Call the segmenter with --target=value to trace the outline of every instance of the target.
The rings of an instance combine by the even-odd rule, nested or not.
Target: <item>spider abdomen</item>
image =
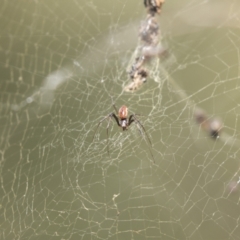
[[[120,107],[118,114],[120,119],[123,120],[127,118],[128,114],[128,108],[124,105]]]

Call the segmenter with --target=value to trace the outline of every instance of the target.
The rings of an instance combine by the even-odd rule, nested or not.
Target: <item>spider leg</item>
[[[118,126],[121,127],[121,125],[120,125],[118,117],[113,113],[109,115],[111,116],[109,117],[113,117],[115,120]]]
[[[147,139],[149,144],[152,146],[152,142],[151,142],[150,138],[147,133],[146,130],[140,121],[136,118],[136,114],[132,115],[130,115],[129,120],[129,127],[132,122],[136,122],[137,126],[140,126],[140,130],[144,130],[143,131]]]
[[[152,152],[151,147],[152,149],[152,143],[149,136],[146,131],[146,130],[140,121],[136,118],[136,114],[132,114],[134,115],[130,115],[129,120],[129,127],[131,123],[135,122],[137,126],[141,133],[141,129],[143,131],[147,139],[147,143],[151,146],[149,147],[150,153],[151,155],[154,163],[155,163],[155,159]]]
[[[109,133],[108,129],[109,131],[110,120],[109,118],[107,128],[106,127],[107,136],[107,148],[108,156],[110,156],[109,145]],[[108,116],[111,117],[111,116],[112,115]]]
[[[101,120],[100,121],[97,125],[96,130],[95,128],[94,134],[92,139],[92,143],[93,142],[96,135],[98,129],[101,124],[104,120],[108,119],[108,122],[106,130],[107,134],[107,147],[108,155],[110,155],[109,146],[109,131],[110,121],[112,117],[114,118],[117,124],[117,125],[121,127],[121,126],[117,117],[114,113],[112,113],[108,115]]]
[[[116,106],[113,102],[113,106],[116,113],[118,116],[118,111]],[[114,115],[115,115],[115,114],[114,113]]]
[[[107,148],[108,154],[110,157],[109,144],[109,132],[108,131],[110,123],[110,119],[108,122],[108,123],[106,131],[107,131]],[[121,126],[117,117],[114,113],[112,113],[108,116],[111,118],[113,117],[118,125],[119,126]]]
[[[92,142],[93,142],[96,135],[98,129],[102,122],[108,118],[112,116],[110,115],[112,114],[108,115],[101,120],[99,122],[97,125],[95,130],[94,133],[92,140]]]

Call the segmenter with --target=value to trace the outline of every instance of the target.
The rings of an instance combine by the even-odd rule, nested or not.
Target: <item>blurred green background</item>
[[[166,1],[159,19],[162,43],[169,53],[169,57],[159,63],[153,61],[149,68],[152,74],[142,88],[134,93],[125,93],[122,88],[130,81],[126,71],[133,52],[137,46],[139,26],[146,16],[143,1],[127,1],[39,0],[32,1],[22,0],[18,1],[2,1],[0,13],[0,59],[1,63],[0,98],[0,239],[115,239],[214,240],[239,239],[240,233],[239,218],[240,214],[238,185],[239,177],[239,101],[239,39],[240,35],[239,24],[240,4],[233,0],[196,1],[192,0]],[[151,138],[153,145],[152,151],[157,165],[153,165],[148,144],[134,125],[125,133],[114,124],[110,124],[108,140],[106,133],[107,122],[103,122],[94,141],[92,139],[95,127],[102,118],[113,111],[112,104],[113,100],[119,108],[123,104],[128,105],[130,113],[142,114],[141,121]],[[197,108],[203,108],[209,118],[218,117],[224,126],[219,139],[215,141],[194,122],[193,115]],[[110,155],[106,152],[109,143]]]

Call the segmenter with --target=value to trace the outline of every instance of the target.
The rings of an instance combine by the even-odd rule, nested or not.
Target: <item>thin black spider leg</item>
[[[127,125],[131,126],[129,125],[135,121],[135,118],[137,123],[137,121],[140,122],[136,117],[137,116],[142,116],[144,115],[137,114],[134,114],[130,115],[128,122],[130,123]]]
[[[112,113],[102,119],[97,125],[96,130],[95,128],[94,134],[92,139],[92,143],[93,142],[98,129],[102,122],[108,118],[109,118],[107,128],[106,127],[107,135],[107,147],[108,155],[110,155],[109,146],[109,131],[110,121],[112,117],[114,118],[118,126],[121,127],[120,122],[119,124],[119,119],[117,117],[114,113]]]
[[[108,131],[110,123],[110,119],[108,122],[107,129],[106,128],[107,132],[107,148],[108,154],[110,157],[109,144],[109,132]],[[114,113],[112,113],[108,116],[111,118],[113,117],[118,125],[119,126],[121,126],[119,122],[119,119],[117,117]]]
[[[109,130],[110,120],[112,119],[109,119],[108,122],[107,129],[106,127],[107,137],[107,148],[108,156],[110,156],[109,145],[109,135],[108,128]],[[109,117],[111,118],[111,117],[112,113]]]
[[[95,130],[94,133],[92,140],[92,143],[96,135],[98,129],[102,122],[108,118],[114,117],[114,118],[116,121],[119,127],[120,126],[121,126],[116,115],[113,113],[112,113],[108,115],[101,120],[100,121],[97,125]]]
[[[136,114],[134,114],[134,115],[130,115],[128,122],[128,126],[132,125],[130,124],[132,123],[136,120],[133,119],[133,116],[135,115],[136,117]],[[142,131],[138,126],[137,124],[138,131],[139,129],[140,134],[142,134]]]
[[[133,119],[134,115],[133,114],[129,116],[128,125],[129,127],[131,124],[132,123],[136,120]]]
[[[119,120],[117,116],[116,116],[113,112],[110,116],[114,118],[118,126],[121,127],[121,123],[120,125]]]
[[[118,115],[118,111],[113,99],[113,97],[111,95],[112,105],[115,111],[116,115]]]
[[[113,105],[114,109],[116,113],[116,115],[118,115],[118,111],[114,103]]]
[[[97,131],[99,127],[103,121],[110,117],[110,115],[109,115],[105,117],[101,120],[100,121],[97,125],[95,130],[94,133],[93,137],[91,142],[93,142],[96,135]]]
[[[152,149],[152,143],[149,136],[148,135],[145,128],[144,127],[140,121],[136,118],[136,114],[132,114],[134,115],[130,115],[129,120],[129,127],[131,123],[134,122],[135,122],[138,128],[139,128],[140,125],[140,130],[143,130],[144,133],[148,141],[147,141],[150,146],[149,149],[150,153],[154,163],[155,163],[155,159],[152,152],[151,147]]]
[[[152,146],[152,143],[149,136],[148,135],[146,130],[139,120],[137,119],[135,113],[134,115],[130,115],[129,120],[129,127],[131,123],[135,121],[137,124],[138,125],[140,126],[144,133],[147,139],[149,144]]]

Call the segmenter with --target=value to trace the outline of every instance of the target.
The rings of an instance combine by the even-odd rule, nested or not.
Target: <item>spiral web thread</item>
[[[240,142],[239,129],[240,103],[239,64],[239,28],[240,4],[236,1],[208,1],[182,0],[175,3],[165,1],[161,14],[157,18],[161,33],[161,44],[168,53],[166,58],[155,58],[146,64],[148,74],[147,81],[136,91],[126,93],[125,88],[130,81],[128,72],[139,52],[139,28],[147,15],[142,1],[82,1],[36,1],[20,2],[3,1],[0,13],[2,28],[0,38],[1,69],[0,136],[0,239],[96,239],[225,239],[239,239],[240,234],[239,179],[239,150]],[[107,121],[102,123],[93,142],[93,133],[98,122],[113,111],[112,102],[119,106],[127,105],[130,113],[140,114],[140,120],[151,139],[152,147],[147,143],[146,138],[134,124],[123,133],[113,120],[109,122],[109,139],[106,134]],[[150,150],[153,154],[156,164],[152,164]]]

